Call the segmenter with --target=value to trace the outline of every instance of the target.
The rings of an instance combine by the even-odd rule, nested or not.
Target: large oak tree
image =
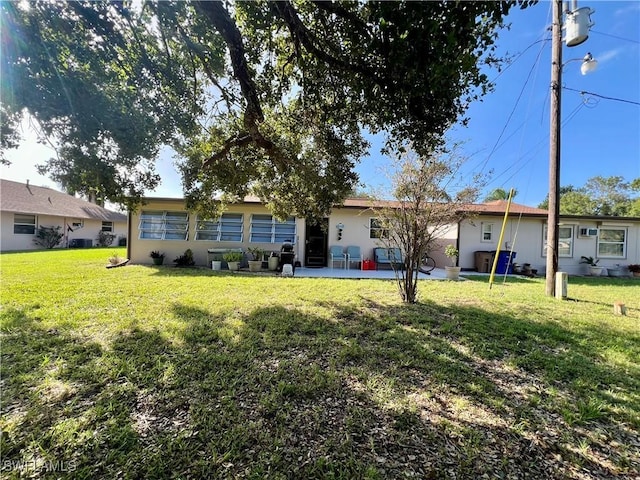
[[[42,168],[68,189],[115,202],[135,202],[144,191],[159,184],[153,163],[162,145],[171,145],[181,154],[184,189],[191,206],[211,212],[215,195],[242,196],[253,190],[280,216],[292,214],[313,218],[326,213],[334,203],[342,200],[358,183],[353,167],[368,147],[360,131],[386,132],[390,151],[409,140],[418,154],[430,151],[452,124],[463,119],[468,105],[491,87],[482,67],[499,61],[494,55],[496,34],[511,6],[527,6],[530,1],[478,1],[380,2],[291,0],[244,2],[84,2],[1,2],[2,52],[1,140],[3,150],[19,144],[18,125],[25,111],[35,119],[43,134],[59,145],[58,155]]]

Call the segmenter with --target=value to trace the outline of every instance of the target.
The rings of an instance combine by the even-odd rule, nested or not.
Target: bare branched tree
[[[420,156],[410,150],[397,156],[390,173],[394,194],[394,201],[391,205],[380,208],[373,206],[383,232],[379,242],[386,248],[401,248],[403,256],[402,269],[392,263],[403,303],[415,303],[417,299],[418,274],[421,261],[428,252],[438,246],[438,239],[471,215],[468,205],[476,201],[485,179],[479,175],[463,178],[460,169],[465,160],[457,146],[448,151],[443,149],[435,150],[428,156]]]

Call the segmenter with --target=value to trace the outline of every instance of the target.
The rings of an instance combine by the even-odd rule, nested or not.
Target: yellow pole
[[[514,193],[514,189],[510,189],[506,208],[502,226],[500,235],[492,267],[490,276],[489,287],[491,289],[493,283],[495,271],[496,270],[500,251],[503,239],[509,212],[512,199]]]

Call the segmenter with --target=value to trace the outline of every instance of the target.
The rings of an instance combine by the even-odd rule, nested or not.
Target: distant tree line
[[[640,177],[628,182],[621,176],[612,176],[608,177],[596,176],[589,179],[583,187],[578,188],[572,185],[560,187],[560,213],[566,215],[590,215],[640,217]],[[539,208],[548,209],[548,198],[539,204]]]

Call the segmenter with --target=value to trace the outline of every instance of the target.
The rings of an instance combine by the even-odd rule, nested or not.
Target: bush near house
[[[103,231],[99,231],[97,237],[97,246],[102,247],[104,247],[111,246],[116,237],[116,235],[108,232]]]
[[[158,269],[143,265],[104,269],[104,248],[2,254],[0,330],[2,337],[2,414],[0,418],[3,479],[46,476],[33,462],[56,460],[67,469],[55,471],[55,478],[128,478],[340,478],[344,479],[429,478],[633,478],[640,469],[640,333],[640,304],[636,280],[629,278],[574,278],[569,286],[571,301],[563,302],[544,296],[544,279],[520,279],[488,289],[486,280],[455,282],[421,281],[419,303],[401,304],[394,281],[285,278],[223,274],[206,269]],[[626,302],[627,317],[612,317],[613,302]],[[24,465],[27,471],[11,470],[11,465]]]
[[[60,226],[51,227],[41,226],[37,229],[35,238],[33,239],[34,243],[38,245],[47,249],[52,249],[60,244],[64,235],[61,231],[62,230]]]

